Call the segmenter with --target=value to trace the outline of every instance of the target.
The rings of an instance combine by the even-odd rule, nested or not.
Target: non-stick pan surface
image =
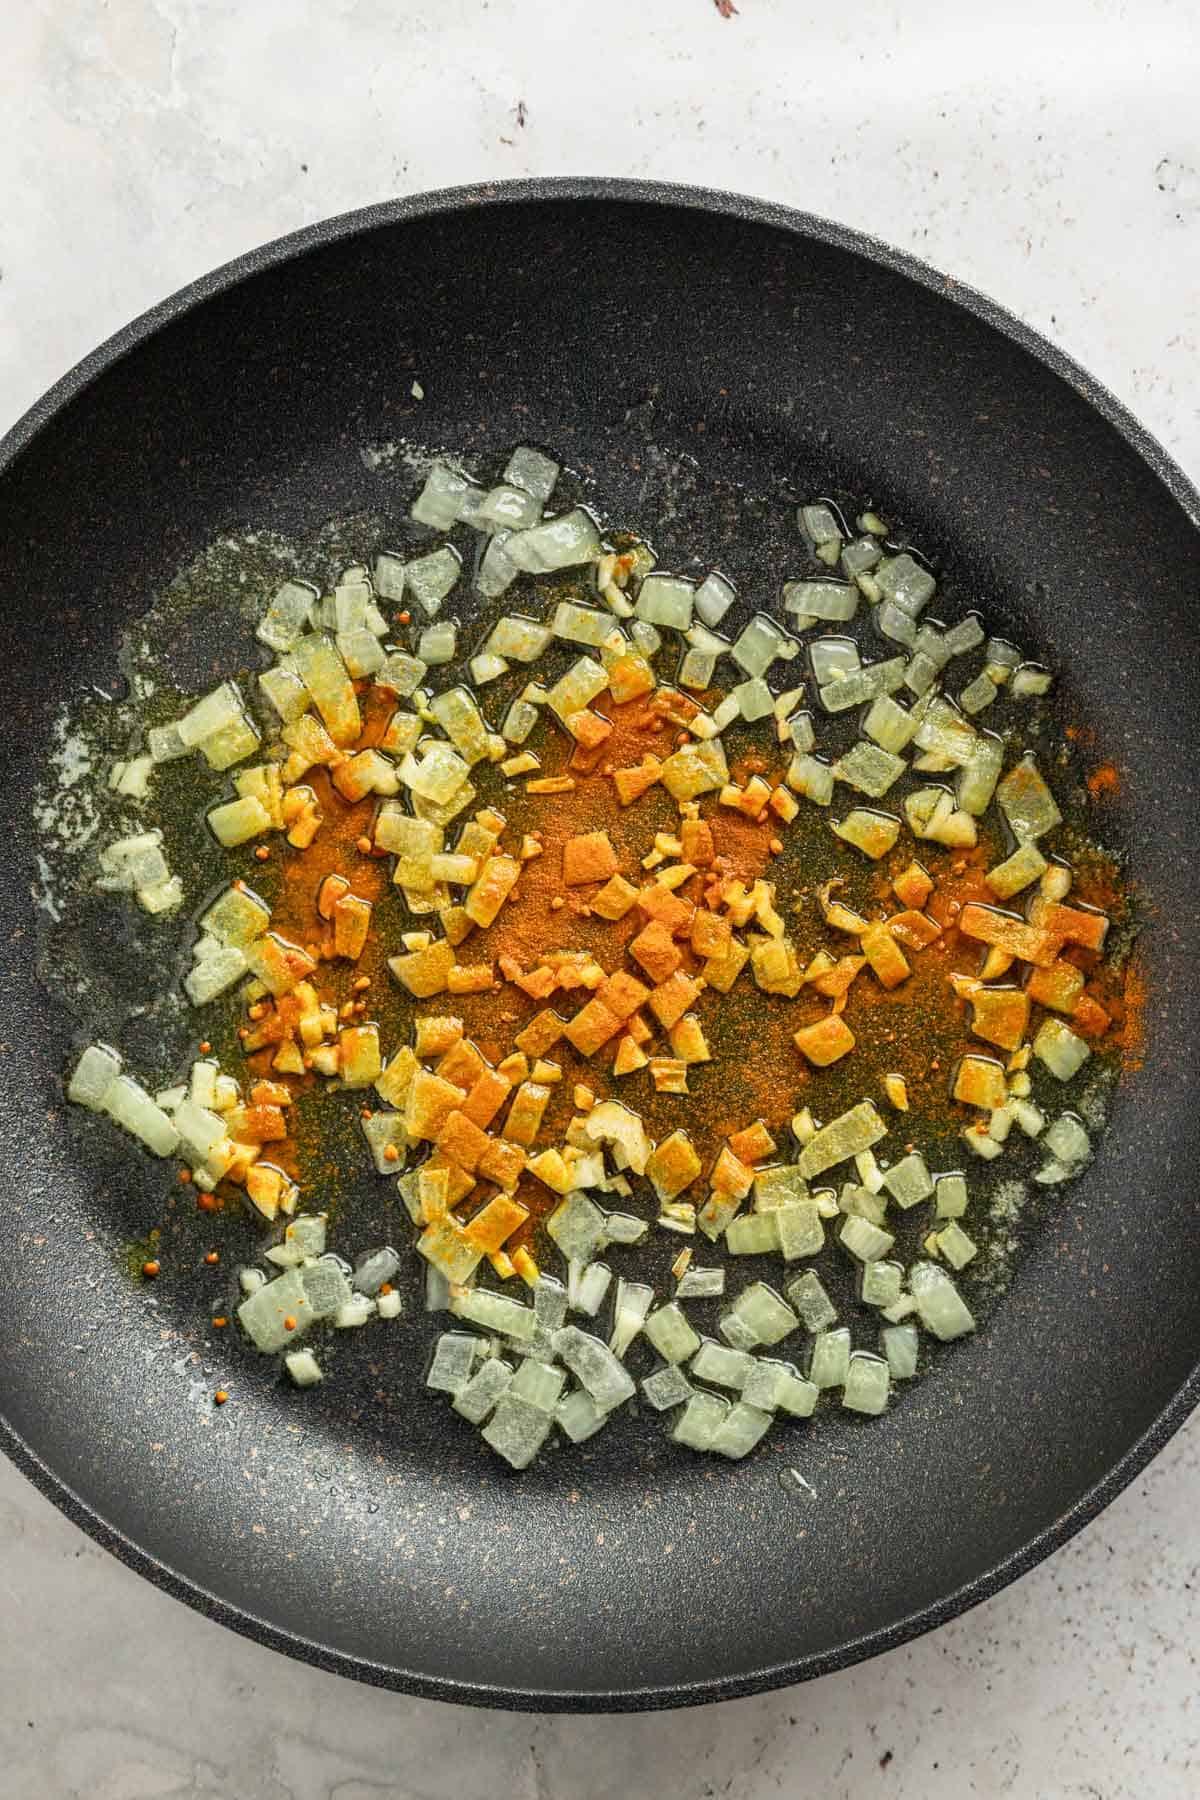
[[[336,220],[235,263],[129,328],[68,377],[0,446],[0,594],[6,734],[0,777],[8,851],[0,902],[4,1008],[0,1049],[0,1393],[7,1449],[69,1515],[162,1587],[265,1643],[384,1685],[480,1703],[592,1709],[693,1703],[819,1674],[942,1621],[1032,1565],[1112,1497],[1178,1425],[1200,1392],[1197,1052],[1200,986],[1195,742],[1198,737],[1196,496],[1158,448],[1059,354],[970,293],[846,231],[749,201],[687,191],[568,181],[431,196]],[[831,1415],[737,1467],[674,1453],[654,1421],[611,1432],[513,1479],[418,1386],[429,1320],[341,1360],[338,1381],[302,1398],[279,1389],[267,1368],[205,1344],[203,1308],[189,1287],[135,1288],[116,1269],[116,1247],[140,1215],[136,1171],[88,1162],[65,1123],[60,1077],[75,1023],[38,983],[29,802],[56,707],[87,684],[114,685],[117,635],[174,573],[221,531],[252,526],[300,534],[339,514],[386,505],[360,447],[405,436],[492,454],[517,440],[551,445],[636,518],[654,456],[692,457],[700,493],[710,478],[785,497],[836,487],[885,499],[1016,637],[1054,655],[1074,706],[1122,770],[1116,825],[1130,843],[1148,918],[1142,953],[1151,999],[1145,1067],[1126,1078],[1100,1159],[1057,1203],[988,1329],[944,1354],[887,1418],[868,1425]],[[686,497],[655,526],[664,558],[704,545],[706,524]],[[217,1376],[236,1376],[236,1403],[214,1413],[207,1395]],[[812,1493],[779,1478],[795,1464]]]

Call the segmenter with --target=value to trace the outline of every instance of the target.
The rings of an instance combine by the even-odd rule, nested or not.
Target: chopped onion
[[[862,725],[863,732],[886,752],[897,754],[908,746],[917,728],[917,722],[910,711],[886,694],[879,694],[873,699]]]
[[[750,678],[763,676],[773,663],[781,658],[789,661],[798,654],[798,645],[767,614],[758,613],[748,622],[730,648],[731,657]]]
[[[553,1424],[553,1416],[511,1392],[511,1382],[497,1401],[490,1421],[481,1432],[483,1440],[515,1469],[523,1469],[531,1463],[549,1434]]]
[[[937,586],[933,576],[907,553],[885,558],[874,572],[874,577],[884,598],[915,618],[933,596]]]
[[[685,1403],[690,1398],[694,1391],[681,1369],[672,1363],[643,1379],[641,1385],[642,1393],[650,1404],[658,1411],[665,1411]]]
[[[842,568],[847,576],[852,579],[873,569],[879,563],[882,553],[877,543],[869,536],[852,541],[843,548],[840,559]]]
[[[772,1415],[742,1401],[734,1405],[722,1420],[712,1437],[711,1448],[715,1453],[723,1455],[732,1460],[741,1460],[760,1442],[772,1423]]]
[[[1037,768],[1033,756],[1023,758],[999,783],[996,789],[996,799],[1008,823],[1019,843],[1034,841],[1062,823],[1062,815],[1049,788]]]
[[[717,1435],[731,1409],[729,1403],[718,1396],[705,1392],[694,1392],[677,1420],[672,1432],[673,1441],[702,1452],[711,1450]]]
[[[960,1271],[977,1255],[977,1246],[956,1220],[952,1220],[933,1235],[933,1242],[939,1252],[955,1271]]]
[[[612,1333],[608,1345],[615,1356],[622,1359],[641,1329],[653,1303],[654,1296],[653,1289],[647,1285],[628,1281],[622,1278],[618,1280]]]
[[[612,1278],[612,1271],[606,1263],[592,1261],[583,1271],[579,1278],[573,1303],[576,1310],[590,1317],[597,1315],[608,1291]]]
[[[104,1045],[97,1044],[89,1046],[83,1051],[67,1086],[68,1099],[93,1111],[104,1110],[106,1098],[122,1069],[122,1058],[118,1052]]]
[[[555,1415],[555,1421],[559,1427],[572,1442],[579,1443],[585,1441],[601,1429],[607,1421],[608,1413],[598,1407],[590,1394],[582,1387],[567,1396],[560,1404]]]
[[[511,486],[521,488],[543,504],[551,497],[561,467],[555,460],[528,446],[520,446],[512,452],[503,472],[503,481]]]
[[[843,1386],[847,1379],[850,1365],[851,1339],[849,1330],[845,1328],[818,1331],[813,1339],[807,1379],[819,1389]]]
[[[863,1216],[851,1216],[846,1218],[839,1235],[839,1241],[848,1252],[857,1259],[864,1262],[874,1261],[886,1256],[894,1246],[895,1238]]]
[[[512,1381],[514,1371],[501,1358],[490,1356],[484,1359],[475,1373],[453,1395],[453,1410],[476,1425],[482,1425]]]
[[[890,1375],[887,1361],[869,1352],[855,1351],[850,1356],[842,1397],[842,1406],[872,1416],[881,1414],[886,1408],[890,1390]]]
[[[787,785],[794,791],[805,796],[815,804],[827,806],[832,802],[834,783],[834,772],[831,766],[810,755],[797,755],[791,760],[786,777]]]
[[[1011,679],[1010,690],[1014,698],[1041,696],[1048,692],[1052,684],[1052,677],[1048,671],[1034,664],[1024,664],[1016,670]]]
[[[903,1270],[899,1264],[881,1260],[864,1263],[860,1277],[860,1298],[863,1304],[884,1308],[895,1304],[901,1293]]]
[[[787,612],[797,616],[797,627],[805,629],[799,620],[821,620],[828,622],[848,622],[855,617],[861,594],[856,585],[829,580],[806,579],[786,582],[783,588],[784,605]]]
[[[765,681],[760,678],[751,678],[732,689],[727,699],[736,702],[739,715],[746,723],[754,722],[773,713],[774,698]]]
[[[508,531],[500,531],[489,539],[480,559],[475,579],[475,587],[484,598],[497,598],[509,587],[520,571],[508,554],[507,546],[514,534]]]
[[[936,1198],[933,1205],[938,1219],[960,1219],[966,1209],[966,1179],[961,1175],[938,1175],[936,1186]]]
[[[125,1074],[118,1074],[107,1087],[100,1108],[118,1124],[135,1136],[157,1157],[173,1156],[180,1142],[179,1133],[171,1118],[159,1107],[141,1085]]]
[[[916,1375],[918,1360],[918,1335],[914,1326],[906,1324],[898,1324],[884,1328],[879,1337],[892,1380],[909,1379]]]
[[[267,1354],[280,1352],[301,1333],[314,1319],[300,1268],[286,1270],[248,1295],[238,1307],[237,1315],[242,1326],[258,1350]]]
[[[486,648],[503,659],[527,663],[535,661],[545,652],[554,634],[551,628],[532,620],[516,616],[504,616],[498,620],[489,635]]]
[[[457,641],[457,624],[453,621],[447,620],[428,626],[420,635],[417,647],[418,659],[428,667],[440,666],[455,660]]]
[[[887,1135],[887,1126],[871,1101],[864,1100],[819,1130],[802,1150],[797,1165],[803,1177],[808,1179],[874,1145]]]
[[[577,508],[525,530],[514,532],[504,545],[505,554],[519,570],[540,574],[593,561],[600,549],[600,535],[594,519],[584,508]]]
[[[720,623],[736,599],[736,592],[732,584],[720,572],[712,571],[696,589],[693,598],[695,612],[705,626],[715,628]]]
[[[595,609],[564,601],[556,607],[550,628],[554,637],[594,648],[598,648],[605,643],[612,630],[612,624],[609,617]]]
[[[884,795],[906,769],[903,759],[866,740],[860,740],[832,766],[834,777],[870,797],[877,799]]]
[[[773,1344],[780,1341],[797,1328],[798,1321],[791,1307],[765,1283],[756,1282],[742,1292],[722,1322],[723,1327],[730,1316],[736,1318],[745,1330],[753,1335],[756,1344]]]
[[[554,1349],[558,1356],[602,1410],[607,1411],[633,1395],[636,1390],[634,1382],[611,1349],[600,1340],[574,1326],[565,1326],[554,1334]]]
[[[907,1155],[884,1173],[883,1182],[892,1198],[904,1209],[909,1209],[934,1194],[935,1188],[924,1159],[919,1153],[914,1152]],[[939,1181],[959,1181],[961,1176],[939,1177]]]
[[[830,545],[841,546],[843,537],[840,522],[827,504],[818,502],[801,506],[797,513],[797,522],[802,533],[816,552]]]
[[[518,1343],[527,1343],[534,1337],[538,1323],[534,1310],[507,1296],[484,1289],[458,1289],[451,1292],[449,1307],[450,1312],[488,1331],[494,1332]]]
[[[712,684],[715,672],[716,658],[712,654],[689,648],[682,661],[678,679],[680,685],[693,691],[701,692],[709,688]]]
[[[1089,1158],[1091,1148],[1089,1136],[1081,1121],[1073,1113],[1063,1113],[1046,1129],[1043,1140],[1044,1145],[1058,1161],[1070,1166],[1079,1166]]]
[[[491,489],[472,505],[468,522],[477,530],[484,531],[503,529],[518,531],[525,530],[537,524],[541,517],[542,507],[540,500],[519,486],[503,483]]]
[[[1058,1080],[1066,1082],[1075,1075],[1092,1054],[1089,1045],[1058,1018],[1048,1017],[1042,1023],[1033,1041],[1033,1053]]]
[[[458,521],[473,494],[478,495],[478,491],[466,476],[446,463],[437,461],[432,467],[421,492],[411,508],[411,516],[416,522],[430,526],[439,531],[447,531]]]
[[[649,1314],[642,1327],[643,1334],[667,1363],[676,1364],[689,1360],[700,1347],[700,1338],[691,1325],[681,1307],[675,1302],[669,1302]]]
[[[918,1315],[923,1326],[941,1340],[948,1341],[973,1330],[976,1323],[949,1276],[934,1264],[918,1261],[910,1271],[910,1287]]]

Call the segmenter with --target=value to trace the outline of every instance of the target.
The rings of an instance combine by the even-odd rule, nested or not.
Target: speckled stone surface
[[[978,20],[931,6],[862,6],[835,25],[806,2],[749,0],[726,22],[707,0],[660,0],[655,7],[563,0],[530,31],[506,8],[455,0],[430,10],[373,0],[336,0],[302,23],[278,3],[46,0],[0,17],[0,161],[6,199],[0,226],[0,428],[84,351],[135,313],[212,264],[299,224],[392,193],[485,177],[580,172],[675,178],[752,191],[869,229],[988,291],[1064,345],[1135,410],[1195,476],[1200,470],[1200,428],[1194,396],[1200,262],[1200,159],[1189,124],[1197,59],[1183,5],[1018,7]],[[247,1800],[351,1800],[509,1791],[538,1797],[623,1795],[636,1785],[669,1795],[798,1793],[923,1795],[1182,1796],[1200,1791],[1192,1648],[1197,1432],[1191,1428],[1082,1537],[1014,1588],[924,1641],[808,1688],[683,1715],[620,1721],[487,1717],[359,1688],[281,1659],[200,1619],[129,1574],[57,1516],[7,1464],[0,1469],[0,1791],[14,1800],[238,1795]]]

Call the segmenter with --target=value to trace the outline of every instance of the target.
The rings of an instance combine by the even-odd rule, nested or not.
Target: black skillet
[[[395,203],[316,227],[229,265],[129,327],[64,379],[0,445],[0,564],[8,736],[0,778],[9,847],[2,920],[0,1386],[5,1447],[59,1507],[167,1591],[267,1644],[381,1685],[482,1704],[584,1709],[685,1705],[794,1681],[848,1664],[947,1619],[1032,1566],[1111,1500],[1181,1423],[1200,1392],[1197,1052],[1200,986],[1196,785],[1198,502],[1186,479],[1116,403],[1057,351],[980,298],[904,257],[829,224],[748,200],[693,191],[576,180],[454,192]],[[403,510],[359,447],[407,436],[492,456],[516,440],[550,445],[634,520],[653,506],[662,553],[717,556],[729,523],[712,494],[791,497],[833,489],[884,501],[1001,626],[1063,667],[1068,709],[1089,721],[1123,775],[1111,829],[1126,836],[1150,917],[1142,948],[1151,1001],[1145,1068],[1126,1079],[1102,1157],[1054,1206],[989,1328],[946,1354],[888,1417],[863,1429],[835,1416],[736,1467],[670,1452],[653,1421],[554,1454],[513,1480],[417,1386],[428,1322],[396,1336],[387,1368],[346,1355],[337,1382],[301,1399],[275,1388],[273,1374],[207,1339],[194,1285],[136,1288],[117,1271],[115,1246],[148,1216],[139,1172],[83,1156],[65,1121],[59,1078],[75,1024],[35,975],[29,800],[57,704],[91,682],[113,686],[117,635],[173,573],[223,530],[247,525],[300,534],[353,509]],[[215,1413],[207,1394],[224,1377],[237,1402]],[[794,1463],[816,1494],[780,1483]]]

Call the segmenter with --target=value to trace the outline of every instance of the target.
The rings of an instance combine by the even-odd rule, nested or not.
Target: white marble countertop
[[[1200,143],[1194,121],[1200,46],[1188,0],[1010,0],[1008,7],[866,0],[849,10],[798,0],[747,0],[725,21],[711,0],[566,0],[514,8],[494,0],[326,0],[322,6],[255,0],[29,0],[0,10],[0,430],[85,351],[147,306],[224,259],[311,220],[399,193],[485,178],[565,172],[670,178],[753,192],[869,229],[985,290],[1060,343],[1119,395],[1199,479]],[[1200,1794],[1200,1729],[1194,1631],[1200,1429],[1194,1421],[1118,1502],[1051,1561],[962,1620],[868,1665],[799,1689],[685,1714],[607,1721],[480,1714],[375,1692],[291,1663],[210,1624],[130,1574],[67,1523],[5,1463],[0,1470],[0,1788],[7,1800],[346,1800],[508,1794],[539,1800],[596,1800],[642,1790],[657,1796],[888,1795],[907,1800],[1010,1794],[1049,1800],[1175,1799]]]

